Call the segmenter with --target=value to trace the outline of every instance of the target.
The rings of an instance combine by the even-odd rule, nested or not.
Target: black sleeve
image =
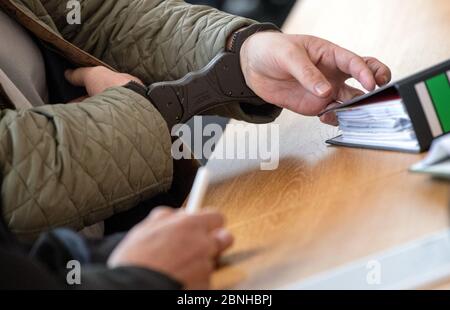
[[[82,266],[81,271],[80,284],[69,285],[66,281],[65,273],[54,274],[48,270],[45,266],[34,260],[11,249],[7,249],[0,247],[0,290],[59,290],[70,289],[93,290],[177,290],[183,288],[178,282],[158,272],[142,268],[132,267],[122,267],[113,269],[109,269],[102,265],[90,265]]]
[[[89,240],[82,237],[79,234],[67,229],[58,229],[43,235],[36,243],[31,251],[31,255],[43,263],[47,265],[49,269],[58,274],[65,279],[67,274],[70,270],[66,268],[68,262],[75,259],[81,263],[81,285],[74,284],[71,288],[80,289],[99,289],[103,290],[116,289],[145,289],[149,290],[158,289],[170,290],[171,289],[182,289],[181,284],[167,276],[155,271],[134,267],[123,267],[112,269],[106,268],[106,263],[108,258],[117,245],[123,240],[126,234],[118,234],[99,240]]]
[[[176,290],[182,288],[181,284],[167,276],[155,271],[134,267],[123,267],[111,269],[106,267],[106,260],[119,242],[123,239],[123,235],[117,235],[101,240],[86,240],[76,233],[65,229],[59,229],[43,235],[32,248],[29,254],[17,243],[7,230],[6,226],[2,221],[0,229],[0,289],[92,289],[107,290],[114,289]],[[72,260],[78,260],[81,266],[81,283],[72,285],[68,284],[66,279],[68,274],[71,270],[67,268],[67,263]]]
[[[30,259],[26,254],[26,248],[19,244],[19,243],[9,230],[2,216],[1,203],[0,206],[0,290],[11,290],[50,289],[59,289],[64,288],[64,285],[42,265],[37,261]]]
[[[58,280],[56,276],[51,274],[45,267],[34,261],[22,253],[17,248],[5,247],[1,244],[0,247],[0,290],[21,290],[64,289],[64,284]]]
[[[111,269],[107,269],[103,266],[98,266],[92,265],[83,269],[81,279],[81,285],[74,288],[92,290],[146,290],[178,290],[182,289],[182,285],[176,281],[170,278],[165,275],[155,271],[143,268],[133,267],[123,267]]]

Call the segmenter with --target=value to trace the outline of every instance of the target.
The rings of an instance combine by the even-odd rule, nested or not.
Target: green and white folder
[[[398,98],[403,104],[406,111],[410,118],[417,141],[417,146],[412,149],[386,143],[386,145],[370,145],[370,143],[349,143],[343,139],[342,135],[327,141],[327,143],[340,146],[344,146],[375,149],[380,149],[411,152],[420,152],[427,151],[434,139],[450,132],[450,60],[399,81],[386,86],[327,111],[325,113],[332,111],[359,108],[385,102],[391,98]]]

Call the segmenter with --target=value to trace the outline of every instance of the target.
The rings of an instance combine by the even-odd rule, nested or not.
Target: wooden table
[[[388,152],[329,147],[323,142],[336,134],[337,129],[321,124],[316,118],[307,118],[285,111],[276,122],[280,125],[280,144],[281,160],[279,169],[272,171],[260,171],[258,161],[242,160],[211,160],[207,166],[215,177],[206,202],[225,214],[230,228],[236,237],[235,246],[224,256],[225,266],[214,275],[213,288],[271,289],[275,288],[419,237],[449,227],[449,183],[433,180],[426,176],[408,173],[408,168],[424,156]],[[320,36],[363,55],[377,56],[392,67],[395,80],[450,58],[450,0],[303,0],[297,4],[285,26],[285,32],[309,34]]]

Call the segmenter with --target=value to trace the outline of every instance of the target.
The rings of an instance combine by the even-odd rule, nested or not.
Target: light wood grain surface
[[[449,183],[433,180],[427,177],[408,173],[408,168],[424,156],[388,152],[329,147],[323,141],[336,135],[337,129],[321,124],[317,119],[302,117],[285,110],[276,123],[280,125],[280,167],[274,171],[260,171],[258,161],[246,160],[211,160],[208,165],[214,181],[205,203],[223,212],[236,239],[235,245],[224,257],[225,266],[216,273],[213,280],[214,288],[231,288],[260,289],[275,288],[416,238],[449,226]],[[286,24],[285,32],[320,36],[361,54],[379,57],[392,68],[395,79],[411,74],[429,66],[450,58],[450,0],[303,0],[297,4]]]

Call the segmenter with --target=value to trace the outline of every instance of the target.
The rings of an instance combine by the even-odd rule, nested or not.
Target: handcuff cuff
[[[272,23],[262,23],[249,26],[233,34],[231,47],[228,51],[222,52],[212,59],[209,64],[199,71],[189,73],[180,80],[154,83],[147,87],[132,81],[126,87],[146,97],[151,102],[164,118],[170,128],[177,124],[186,122],[194,116],[216,107],[235,102],[251,104],[258,106],[269,104],[254,93],[247,85],[241,68],[240,57],[240,51],[246,39],[258,32],[271,30],[282,31]]]

